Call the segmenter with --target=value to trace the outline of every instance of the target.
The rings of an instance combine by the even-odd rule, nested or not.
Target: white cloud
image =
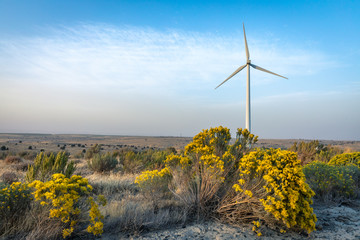
[[[63,28],[50,31],[48,36],[19,39],[11,39],[0,41],[0,47],[2,67],[1,74],[2,82],[5,78],[15,78],[25,81],[39,82],[45,84],[64,86],[75,86],[118,87],[123,89],[164,88],[192,87],[199,88],[205,83],[211,85],[220,81],[239,66],[245,63],[242,36],[223,37],[209,34],[203,34],[173,30],[165,32],[160,32],[150,29],[126,27],[120,28],[104,25],[82,25],[74,28]],[[252,57],[255,63],[267,68],[279,70],[283,74],[301,74],[315,71],[320,66],[326,67],[329,63],[324,56],[319,53],[310,53],[295,49],[283,49],[265,42],[254,40],[252,45],[250,37],[249,42]],[[256,41],[262,44],[257,45]]]

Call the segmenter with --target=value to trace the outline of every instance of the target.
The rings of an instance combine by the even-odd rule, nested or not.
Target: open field
[[[0,147],[3,146],[8,147],[10,152],[16,153],[22,151],[28,151],[31,145],[31,151],[38,152],[42,149],[48,152],[57,152],[62,150],[66,150],[73,156],[78,153],[88,149],[95,144],[103,144],[103,151],[111,151],[118,150],[122,148],[130,148],[134,150],[143,150],[148,148],[165,149],[169,147],[174,147],[177,151],[182,149],[193,139],[190,137],[173,137],[161,136],[157,137],[149,136],[122,136],[100,135],[57,134],[10,134],[0,133]],[[255,145],[255,147],[276,148],[286,149],[292,146],[294,142],[306,141],[310,141],[312,140],[296,139],[260,139]],[[330,145],[338,147],[344,150],[353,151],[360,151],[360,141],[347,141],[321,140],[319,142],[325,145]]]
[[[153,137],[131,136],[116,136],[94,135],[82,135],[68,134],[64,135],[60,134],[2,134],[0,136],[0,146],[4,146],[8,147],[10,152],[28,151],[31,145],[32,150],[39,152],[42,148],[46,151],[56,151],[67,150],[72,156],[79,152],[86,150],[95,144],[103,144],[103,151],[111,151],[118,150],[122,148],[130,148],[134,150],[143,150],[147,148],[166,149],[164,148],[173,147],[179,150],[181,149],[193,139],[189,137]]]

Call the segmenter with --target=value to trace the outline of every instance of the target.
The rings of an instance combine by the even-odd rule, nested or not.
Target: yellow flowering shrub
[[[167,156],[166,160],[165,161],[165,165],[169,168],[174,168],[178,166],[180,166],[183,170],[188,169],[191,165],[191,161],[188,157],[180,155],[170,154],[172,155]]]
[[[32,200],[31,191],[28,185],[20,182],[14,182],[10,185],[5,185],[0,188],[0,235],[7,229],[12,226],[13,223],[19,218],[23,216],[30,207],[30,204]]]
[[[63,237],[65,238],[71,235],[77,223],[78,217],[81,211],[79,204],[81,200],[85,198],[90,206],[89,217],[90,215],[90,224],[87,230],[95,235],[100,235],[103,231],[103,225],[102,221],[103,217],[98,209],[98,205],[91,196],[92,186],[88,184],[88,180],[79,176],[75,175],[70,178],[65,177],[63,174],[54,174],[50,180],[46,182],[36,180],[29,184],[29,187],[33,187],[36,190],[32,193],[35,200],[40,202],[41,205],[47,205],[51,206],[49,214],[49,218],[57,218],[67,226],[63,230]],[[101,205],[105,206],[106,202],[103,196],[99,196],[98,201]]]
[[[351,153],[345,153],[337,155],[330,159],[329,164],[330,165],[355,165],[359,167],[360,167],[360,152],[355,152]]]
[[[219,127],[206,129],[194,136],[193,141],[188,144],[185,148],[184,155],[169,156],[166,161],[166,166],[169,168],[173,178],[171,189],[175,196],[182,200],[189,208],[194,210],[198,213],[209,214],[209,209],[212,209],[217,197],[216,196],[224,182],[226,174],[224,158],[223,157],[229,151],[229,144],[231,137],[229,128]]]
[[[252,144],[256,142],[257,138],[246,130],[238,129],[236,141],[234,145],[230,145],[231,136],[229,128],[221,127],[206,129],[202,131],[194,137],[192,142],[187,145],[183,154],[179,155],[172,154],[168,155],[165,161],[165,168],[160,171],[156,170],[143,172],[136,181],[142,189],[149,188],[154,192],[159,192],[160,186],[166,186],[165,190],[169,191],[188,206],[189,208],[194,210],[198,213],[207,214],[214,209],[214,205],[222,195],[224,195],[232,177],[228,176],[237,170],[237,166],[236,161],[238,161],[242,154],[250,148]],[[159,173],[164,170],[170,175],[164,179]],[[159,184],[161,181],[164,185]]]
[[[261,221],[253,221],[252,224],[253,224],[252,231],[256,233],[258,237],[262,236],[262,234],[259,229],[261,225],[260,222]]]
[[[328,202],[326,201],[335,202],[342,202],[348,199],[353,199],[357,197],[359,193],[360,168],[352,164],[346,165],[332,165],[326,163],[320,162],[315,161],[308,164],[303,167],[303,171],[306,177],[307,182],[315,193],[315,198],[318,200]]]
[[[165,194],[168,192],[168,185],[171,178],[171,176],[168,168],[163,168],[165,169],[159,170],[145,171],[140,175],[136,178],[135,183],[137,183],[141,190],[142,190],[146,197],[148,197],[155,202]]]
[[[314,193],[305,181],[305,177],[298,159],[296,153],[278,149],[270,149],[268,150],[257,150],[246,155],[239,161],[239,179],[237,184],[234,184],[235,196],[228,198],[224,208],[220,208],[220,212],[226,213],[233,212],[232,221],[241,221],[247,214],[247,218],[260,219],[268,224],[273,223],[283,225],[289,228],[297,227],[305,230],[309,233],[315,230],[316,217],[311,206]],[[270,213],[272,217],[267,216],[266,212]],[[234,217],[236,211],[238,216]],[[253,205],[252,208],[247,205]],[[245,209],[249,208],[250,212]]]
[[[205,129],[194,137],[192,142],[188,144],[185,148],[185,154],[194,153],[204,155],[212,154],[221,155],[227,150],[228,144],[231,138],[230,132],[228,128],[220,126],[215,128]]]
[[[303,229],[309,233],[315,230],[316,217],[311,206],[314,193],[305,181],[305,177],[296,153],[279,149],[261,150],[250,152],[251,148],[257,141],[258,137],[252,134],[246,129],[238,129],[235,142],[230,144],[231,137],[229,129],[220,126],[204,130],[195,136],[192,141],[185,147],[185,151],[180,155],[170,154],[165,161],[165,166],[164,170],[145,171],[138,177],[136,181],[142,189],[150,188],[154,193],[159,192],[159,187],[164,186],[163,190],[168,189],[176,198],[181,200],[193,213],[207,215],[211,214],[220,219],[235,224],[243,222],[253,223],[255,233],[261,237],[261,223],[278,228],[280,232],[286,232],[285,228]]]

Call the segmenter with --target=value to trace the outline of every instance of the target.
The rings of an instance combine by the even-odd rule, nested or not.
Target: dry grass
[[[28,164],[30,164],[28,161],[24,160],[24,162],[19,164],[6,164],[5,161],[0,161],[0,176],[7,172],[13,172],[17,177],[19,181],[24,181],[27,167]]]
[[[8,226],[6,230],[1,237],[0,234],[0,239],[25,239],[29,240],[38,239],[61,239],[62,231],[62,224],[59,220],[49,219],[49,208],[47,207],[41,206],[37,203],[33,202],[30,210],[10,226]]]
[[[133,195],[137,194],[139,190],[137,186],[134,182],[137,175],[123,175],[119,173],[115,173],[105,174],[94,173],[85,177],[89,180],[89,183],[93,186],[95,194],[102,194],[110,201],[114,199],[121,199],[125,196],[129,194]]]
[[[1,175],[1,179],[4,183],[8,184],[12,184],[14,182],[18,181],[18,179],[16,173],[8,171],[6,172],[5,172]]]
[[[119,173],[101,174],[95,173],[87,176],[88,181],[94,188],[95,194],[102,194],[107,198],[108,202],[106,206],[101,208],[102,215],[106,216],[104,224],[104,232],[110,232],[111,234],[126,233],[133,235],[135,235],[143,231],[162,228],[171,225],[185,222],[187,219],[185,208],[177,201],[169,199],[162,199],[155,204],[143,196],[139,191],[138,186],[134,182],[137,176],[136,174],[130,174],[124,175]]]
[[[162,200],[158,202],[156,206],[151,202],[144,198],[140,194],[134,195],[128,191],[128,195],[123,197],[121,200],[112,200],[101,210],[107,217],[105,224],[105,231],[110,231],[114,233],[114,229],[119,232],[127,232],[133,234],[137,234],[143,231],[145,231],[168,227],[175,224],[184,223],[187,219],[187,215],[182,206],[177,201],[171,200]]]
[[[20,163],[22,162],[22,159],[20,157],[16,156],[7,156],[5,159],[5,163],[7,164],[11,164]]]
[[[263,187],[264,185],[264,181],[259,179],[258,183],[246,189],[250,189],[253,194],[253,197],[250,197],[244,194],[237,194],[232,188],[229,192],[220,202],[216,210],[218,214],[219,220],[229,223],[233,225],[239,225],[263,218],[265,217],[267,219],[267,223],[271,223],[273,221],[270,217],[268,213],[264,210],[263,206],[259,200],[265,198],[267,194]]]

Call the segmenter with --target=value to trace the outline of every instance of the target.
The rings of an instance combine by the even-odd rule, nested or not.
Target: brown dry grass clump
[[[22,216],[17,218],[12,224],[7,227],[6,231],[0,234],[0,239],[30,239],[28,240],[37,239],[50,239],[48,240],[57,239],[62,239],[62,225],[61,221],[57,219],[53,219],[49,218],[49,214],[50,206],[41,206],[39,203],[33,202],[30,207]]]
[[[20,157],[16,156],[7,156],[5,159],[5,163],[8,164],[14,164],[21,163],[22,161],[22,159]]]
[[[11,172],[7,171],[3,173],[1,177],[1,179],[4,183],[9,184],[14,183],[12,182],[17,182],[18,180],[17,175],[13,172]]]
[[[32,163],[26,162],[22,162],[24,163],[18,163],[20,164],[13,165],[13,167],[16,171],[20,171],[25,172],[28,170],[29,166],[32,166]]]

